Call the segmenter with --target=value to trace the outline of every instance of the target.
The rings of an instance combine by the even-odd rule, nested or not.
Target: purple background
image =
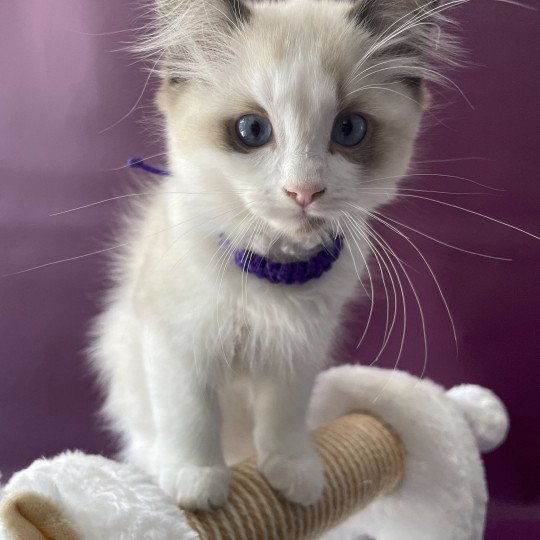
[[[130,191],[130,175],[122,166],[133,153],[148,156],[162,152],[151,126],[151,87],[139,101],[147,77],[128,54],[114,51],[132,38],[136,12],[132,3],[103,0],[21,0],[0,3],[0,180],[0,275],[100,250],[112,232],[121,204],[115,201],[51,218],[49,214]],[[512,430],[504,447],[485,457],[492,500],[488,524],[487,539],[532,538],[540,535],[540,437],[538,427],[540,404],[540,298],[538,282],[540,243],[529,236],[465,212],[427,201],[407,197],[386,213],[408,225],[461,248],[512,258],[512,263],[459,253],[409,231],[408,235],[429,261],[442,287],[457,328],[458,355],[446,311],[430,275],[416,251],[390,231],[378,227],[403,260],[420,297],[427,322],[429,354],[426,375],[448,386],[463,382],[475,382],[494,389],[511,410]],[[478,0],[454,14],[460,20],[471,66],[454,77],[475,107],[471,110],[457,92],[436,95],[436,103],[444,103],[427,122],[419,161],[464,158],[456,161],[417,164],[415,172],[463,176],[505,191],[497,193],[462,180],[424,175],[407,182],[409,188],[479,193],[483,195],[429,195],[539,234],[540,169],[538,88],[539,14],[488,0]],[[0,469],[7,475],[41,456],[76,447],[91,452],[110,452],[112,448],[96,420],[96,392],[81,355],[87,323],[96,310],[103,285],[103,255],[94,255],[0,279],[0,337],[1,341],[0,414]],[[374,321],[361,347],[355,349],[368,309],[360,305],[353,310],[343,358],[370,362],[380,347],[385,318],[384,295],[379,281]],[[418,314],[411,291],[406,295],[409,325],[399,366],[419,375],[422,371],[423,347]],[[400,333],[396,331],[379,364],[393,367],[399,346]]]

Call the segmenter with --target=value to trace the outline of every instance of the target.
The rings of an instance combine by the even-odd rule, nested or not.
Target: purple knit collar
[[[343,239],[340,237],[335,237],[332,248],[325,248],[318,252],[309,259],[282,263],[273,261],[267,258],[244,249],[236,249],[234,252],[234,258],[235,264],[245,272],[252,274],[261,279],[265,279],[276,284],[303,284],[311,280],[319,278],[326,272],[330,270],[333,264],[338,258],[343,246]]]
[[[245,249],[234,249],[234,261],[243,271],[276,284],[303,284],[311,280],[319,278],[326,272],[330,270],[334,262],[339,258],[343,245],[343,239],[339,236],[334,239],[332,248],[323,248],[309,259],[282,263],[274,261]],[[163,176],[171,174],[166,170],[149,165],[139,158],[131,158],[128,162],[129,167],[140,168],[150,173]],[[219,239],[223,243],[227,243],[226,239],[222,234]]]

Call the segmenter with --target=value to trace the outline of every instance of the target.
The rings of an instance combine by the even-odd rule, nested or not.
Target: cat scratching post
[[[316,504],[306,507],[287,502],[271,488],[257,469],[253,459],[235,465],[229,500],[224,507],[208,512],[184,512],[187,523],[204,540],[295,540],[312,539],[335,526],[364,507],[377,497],[389,493],[399,485],[404,473],[405,453],[400,441],[390,428],[371,415],[355,413],[344,416],[314,431],[312,435],[325,464],[325,489],[322,499]],[[52,503],[36,493],[25,492],[3,502],[0,518],[14,538],[22,540],[77,540],[86,538],[83,531],[80,537]]]
[[[392,492],[400,483],[404,473],[404,450],[396,435],[384,424],[370,415],[357,413],[344,416],[316,430],[312,434],[319,452],[325,463],[325,489],[322,499],[316,504],[306,507],[287,502],[272,489],[259,472],[253,459],[248,460],[234,467],[229,500],[225,506],[211,512],[185,512],[189,525],[205,540],[300,540],[314,538],[338,524],[364,507],[377,497]]]

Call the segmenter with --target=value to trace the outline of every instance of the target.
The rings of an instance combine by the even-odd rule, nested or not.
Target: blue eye
[[[346,114],[335,119],[331,137],[333,141],[342,146],[349,147],[358,145],[364,138],[367,132],[367,121],[361,116],[357,114]]]
[[[269,141],[272,135],[272,124],[265,118],[256,114],[249,114],[239,118],[236,122],[236,134],[241,141],[248,146],[253,147],[261,147]]]

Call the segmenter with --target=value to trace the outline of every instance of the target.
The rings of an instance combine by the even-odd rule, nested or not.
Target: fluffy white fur
[[[392,425],[403,441],[407,455],[405,479],[400,488],[391,495],[377,500],[343,524],[321,536],[326,540],[358,540],[365,535],[378,540],[482,540],[487,493],[478,444],[489,439],[492,447],[501,443],[508,428],[508,416],[500,400],[488,390],[474,385],[458,387],[446,392],[439,386],[427,380],[420,380],[401,372],[354,366],[344,366],[324,372],[319,376],[309,410],[310,427],[321,425],[347,412],[358,410],[368,411]],[[14,475],[3,491],[4,498],[30,489],[49,498],[70,521],[83,540],[110,538],[132,540],[149,539],[187,540],[197,537],[189,528],[176,504],[132,465],[75,452],[63,454],[53,459],[40,459],[27,469]],[[0,540],[12,540],[2,526],[0,520]]]
[[[52,459],[43,458],[34,462],[29,468],[14,474],[4,491],[4,497],[30,490],[48,498],[71,524],[82,540],[154,540],[195,539],[199,536],[186,524],[182,512],[166,494],[136,467],[116,462],[97,455],[89,455],[77,451],[64,453]],[[3,530],[0,521],[0,540],[13,540],[7,531]]]
[[[427,30],[439,11],[432,2],[422,6],[414,0],[399,2],[362,2],[355,6],[345,2],[304,0],[249,5],[249,18],[237,18],[226,0],[158,1],[156,29],[139,50],[156,53],[164,80],[158,99],[165,120],[171,176],[161,183],[129,227],[126,253],[117,266],[117,280],[103,315],[96,321],[92,358],[107,394],[103,411],[113,431],[120,435],[123,457],[154,476],[162,488],[180,503],[197,509],[222,504],[227,498],[229,475],[220,435],[227,430],[229,411],[244,400],[254,422],[254,441],[260,467],[270,483],[292,501],[308,505],[320,496],[323,485],[322,465],[310,442],[305,425],[305,413],[314,380],[323,366],[329,362],[343,307],[354,295],[370,250],[378,245],[366,222],[369,212],[391,199],[399,179],[406,173],[425,102],[425,89],[416,79],[431,76],[424,63],[428,44],[433,44],[435,33]],[[304,259],[328,244],[338,232],[345,237],[345,251],[329,273],[304,285],[275,285],[245,274],[232,263],[231,249],[243,247],[279,260]],[[273,122],[274,141],[251,152],[232,149],[226,127],[242,114],[261,111]],[[351,152],[330,143],[331,124],[344,109],[359,112],[369,119],[367,142]],[[283,191],[314,188],[327,191],[304,211]],[[360,23],[352,16],[367,4],[369,16]],[[226,234],[231,244],[219,246],[219,234]]]

